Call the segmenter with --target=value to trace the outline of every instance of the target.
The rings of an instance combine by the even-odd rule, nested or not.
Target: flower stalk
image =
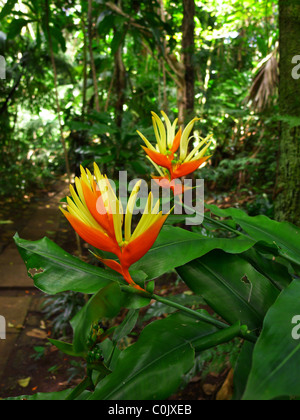
[[[120,287],[123,292],[138,295],[142,297],[155,300],[166,305],[177,309],[193,317],[202,321],[210,324],[220,329],[225,329],[230,327],[229,325],[212,317],[212,316],[194,310],[186,307],[178,303],[172,301],[168,299],[145,291],[146,290],[140,291],[136,289],[121,285]],[[240,331],[239,337],[256,344],[257,337],[249,332],[247,326],[241,326]]]

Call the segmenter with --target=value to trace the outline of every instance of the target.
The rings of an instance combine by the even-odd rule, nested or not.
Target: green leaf
[[[300,294],[300,284],[299,280],[294,280],[288,288],[282,292],[275,303],[268,312],[265,319],[262,332],[256,345],[254,350],[252,367],[243,400],[269,400],[281,397],[293,396],[300,397],[300,379],[299,375],[300,353],[300,341],[293,338],[292,333],[295,326],[292,322],[294,317],[300,314],[299,308]]]
[[[300,228],[286,222],[278,222],[270,219],[263,215],[251,217],[241,210],[233,208],[222,210],[213,205],[207,205],[206,207],[208,208],[215,214],[222,217],[230,217],[238,223],[245,232],[250,235],[253,240],[257,242],[259,241],[263,241],[276,246],[280,255],[293,263],[300,264]]]
[[[103,37],[108,34],[109,34],[110,30],[111,30],[114,28],[114,24],[115,16],[108,11],[105,11],[99,16],[97,24],[98,28],[98,33]]]
[[[256,329],[261,327],[265,314],[271,305],[273,304],[279,293],[278,289],[265,277],[254,268],[239,255],[231,255],[219,250],[215,250],[204,256],[184,266],[176,269],[180,276],[193,292],[203,297],[209,306],[224,319],[231,324],[240,321],[245,324],[252,330]]]
[[[61,351],[65,354],[66,354],[73,357],[85,357],[85,352],[83,352],[79,353],[74,350],[73,344],[63,342],[58,340],[52,339],[48,339],[48,340],[51,344],[55,346]]]
[[[117,282],[113,282],[102,289],[95,295],[88,302],[72,320],[71,324],[74,331],[73,347],[75,352],[78,353],[84,352],[87,348],[87,340],[90,333],[92,324],[97,321],[103,318],[114,318],[119,312],[123,302],[123,295]]]
[[[233,400],[241,400],[245,390],[251,368],[252,364],[252,359],[254,344],[246,341],[243,345],[242,349],[237,361],[236,365],[234,369],[234,391]]]
[[[216,248],[225,250],[229,253],[240,253],[244,252],[253,246],[253,241],[245,239],[208,238],[204,238],[197,234],[177,227],[165,226],[162,230],[156,242],[149,252],[140,260],[132,266],[132,269],[144,271],[148,276],[148,280],[154,279],[165,273],[183,265],[197,258],[202,256]]]
[[[18,1],[19,0],[7,0],[7,1],[4,5],[0,13],[0,21],[2,21],[5,17],[11,13],[15,5]]]
[[[104,359],[104,363],[107,367],[108,368],[113,371],[115,367],[115,365],[121,352],[121,351],[118,346],[114,343],[108,338],[98,345],[101,349],[103,358]]]
[[[215,327],[178,313],[165,319],[154,322],[147,326],[142,332],[137,342],[123,351],[119,357],[113,373],[100,382],[90,399],[95,400],[154,400],[167,398],[177,389],[180,384],[182,376],[192,368],[194,359],[193,343],[199,343],[199,339],[217,331]]]
[[[11,23],[8,30],[8,38],[11,39],[15,38],[18,34],[19,35],[23,27],[30,23],[31,21],[24,19],[14,19]]]
[[[72,291],[90,294],[98,292],[101,287],[105,287],[112,281],[117,281],[120,277],[111,272],[85,263],[77,258],[70,255],[53,242],[47,238],[34,242],[21,239],[18,235],[15,235],[14,240],[25,263],[29,274],[33,279],[36,287],[48,294],[56,294],[65,291]]]
[[[123,27],[121,25],[121,29],[118,29],[115,33],[113,39],[111,43],[111,50],[112,54],[115,54],[117,51],[119,47],[122,43],[125,35]]]
[[[240,333],[240,323],[221,331],[210,325],[180,313],[176,313],[163,320],[156,321],[147,326],[142,332],[137,342],[122,352],[118,359],[113,373],[107,376],[96,388],[90,399],[97,400],[154,400],[167,398],[175,392],[182,380],[182,376],[192,368],[194,361],[194,354],[233,339]]]
[[[139,310],[130,310],[126,316],[124,320],[115,330],[113,337],[113,341],[117,342],[118,341],[130,334],[133,329],[135,326],[138,319],[139,314]]]
[[[280,291],[287,287],[292,281],[293,279],[289,272],[288,267],[279,263],[273,258],[269,259],[265,257],[254,248],[252,248],[241,255],[245,259],[258,271],[271,281]]]
[[[63,52],[66,52],[66,41],[63,34],[62,30],[61,30],[56,26],[54,21],[54,25],[50,27],[51,36],[52,36],[54,41],[55,41],[60,45]]]

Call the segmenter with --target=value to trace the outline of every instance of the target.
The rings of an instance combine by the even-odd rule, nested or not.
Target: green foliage
[[[71,332],[70,329],[70,321],[80,309],[84,306],[85,302],[84,295],[79,293],[69,292],[65,292],[60,294],[57,296],[50,296],[44,301],[42,305],[43,312],[45,319],[51,320],[51,333],[54,338],[65,337],[69,336]]]
[[[240,339],[235,339],[229,342],[204,351],[199,354],[195,359],[194,365],[190,372],[184,377],[182,382],[181,389],[184,389],[193,378],[197,375],[201,375],[201,379],[205,380],[207,376],[211,373],[217,374],[221,374],[224,370],[235,366],[240,353]]]
[[[46,347],[39,346],[35,346],[34,349],[35,353],[30,356],[31,358],[35,360],[39,360],[45,357]]]
[[[169,19],[164,19],[157,2],[138,2],[131,0],[123,0],[121,6],[111,7],[111,3],[93,2],[92,19],[96,23],[92,43],[99,88],[100,114],[94,111],[95,96],[92,81],[93,77],[87,53],[88,47],[87,2],[71,0],[65,4],[59,1],[50,2],[49,27],[57,70],[58,88],[63,127],[72,168],[78,168],[80,162],[87,164],[95,160],[112,177],[117,170],[127,167],[132,176],[143,176],[149,168],[140,152],[140,141],[136,133],[137,128],[144,132],[150,125],[150,111],[164,108],[176,117],[178,112],[176,75],[172,66],[180,67],[182,13],[182,4],[165,1],[164,6]],[[261,116],[251,111],[246,100],[251,82],[252,72],[260,61],[274,49],[278,36],[276,17],[277,6],[275,1],[249,1],[242,6],[237,2],[209,0],[196,8],[196,49],[193,62],[196,74],[195,113],[201,117],[201,125],[197,129],[201,135],[213,132],[217,145],[211,165],[203,169],[203,176],[219,189],[242,189],[241,181],[255,194],[267,193],[270,198],[276,168],[276,141],[278,137],[278,117],[268,110]],[[18,6],[14,0],[5,3],[1,11],[0,28],[1,34],[0,53],[6,57],[8,79],[0,82],[0,119],[1,123],[0,144],[2,149],[0,187],[1,194],[21,195],[40,186],[54,175],[64,173],[65,168],[58,123],[54,86],[54,77],[49,48],[46,8],[41,0],[23,2]],[[123,109],[121,116],[122,124],[118,127],[116,106],[119,96],[115,55],[120,47],[124,66]],[[166,60],[167,51],[173,52]]]
[[[299,362],[300,352],[299,341],[292,336],[292,320],[298,314],[299,302],[299,280],[294,280],[292,284],[285,290],[282,293],[276,302],[267,313],[261,335],[254,350],[252,366],[243,400],[268,400],[283,397],[298,397],[300,394],[299,382],[296,377],[295,373],[295,369]]]
[[[221,251],[215,250],[200,259],[194,261],[183,267],[178,269],[178,273],[194,293],[201,295],[206,301],[211,308],[230,324],[240,321],[248,326],[251,330],[255,330],[261,327],[264,317],[267,311],[277,298],[279,292],[270,282],[270,281],[257,271],[246,261],[241,257],[237,255],[229,255]],[[218,261],[217,266],[215,261]]]
[[[44,292],[51,295],[67,291],[86,293],[96,293],[101,286],[105,287],[117,278],[117,276],[101,268],[92,266],[83,262],[77,258],[70,255],[63,250],[47,238],[34,242],[22,240],[16,235],[15,240],[22,257],[26,262],[28,272],[34,280],[35,286]]]
[[[165,319],[153,322],[145,328],[136,343],[122,351],[119,346],[123,339],[131,333],[138,321],[138,310],[131,309],[121,324],[111,331],[100,331],[90,342],[91,326],[100,319],[115,317],[122,307],[128,306],[132,290],[115,279],[108,284],[103,284],[71,322],[74,331],[73,344],[64,343],[51,339],[51,343],[69,355],[83,357],[88,361],[88,368],[98,372],[98,378],[95,383],[96,391],[89,395],[89,399],[127,399],[133,395],[138,399],[164,399],[177,389],[183,376],[200,367],[200,362],[219,360],[227,360],[225,355],[232,352],[235,360],[237,355],[231,347],[223,347],[223,351],[215,350],[203,354],[203,359],[194,359],[195,355],[245,334],[244,324],[260,336],[254,348],[253,367],[245,371],[241,364],[248,353],[243,350],[239,358],[236,378],[237,388],[236,395],[242,396],[246,387],[245,398],[251,398],[258,389],[256,381],[261,382],[260,374],[268,382],[268,395],[261,394],[261,398],[274,398],[291,394],[291,388],[284,388],[286,381],[279,380],[282,390],[277,390],[272,380],[273,375],[281,374],[285,377],[292,378],[290,383],[294,384],[295,379],[285,371],[285,366],[294,368],[292,355],[297,355],[297,342],[285,334],[283,324],[287,327],[296,312],[293,302],[288,304],[289,310],[282,316],[285,299],[291,297],[297,302],[297,281],[291,282],[298,271],[299,246],[297,242],[298,230],[291,225],[272,221],[265,216],[250,217],[238,209],[221,210],[214,206],[208,206],[218,217],[230,217],[237,225],[226,224],[226,220],[211,219],[218,227],[240,236],[250,235],[245,249],[244,239],[236,238],[227,239],[207,238],[212,245],[203,249],[203,236],[177,228],[166,227],[145,260],[144,270],[151,277],[156,277],[165,270],[177,267],[177,271],[196,296],[184,295],[166,299],[151,296],[160,302],[149,308],[145,321],[162,314],[173,312],[168,306],[178,309],[201,304],[201,297],[220,316],[233,327],[214,325],[214,318],[197,319],[197,314],[204,313],[191,310],[188,314],[172,313]],[[32,258],[45,254],[44,248],[47,243],[48,258],[43,260],[44,271],[36,275],[42,278],[50,267],[52,281],[60,278],[61,266],[53,267],[51,261],[68,261],[69,278],[53,282],[52,293],[72,284],[71,278],[78,279],[80,270],[88,280],[86,263],[76,262],[76,272],[70,269],[75,262],[74,258],[65,254],[62,259],[60,248],[45,240],[34,243],[15,238],[28,266],[32,268]],[[186,242],[192,240],[194,250],[198,245],[202,248],[200,255],[190,250],[187,255],[194,261],[189,262],[182,258],[179,251],[183,238]],[[151,382],[161,370],[168,365],[168,382],[162,381],[155,388]],[[161,266],[162,262],[169,258],[170,248],[176,257],[173,261],[173,265]],[[262,367],[256,365],[265,359],[264,353],[270,358],[270,365],[264,364],[266,372],[262,374]],[[159,268],[155,275],[146,263],[155,260]],[[271,328],[277,328],[279,320],[282,325],[277,337]],[[275,365],[272,358],[276,358],[276,366],[281,366],[280,370],[266,371]],[[86,282],[84,288],[91,294],[94,286]],[[268,336],[281,343],[278,351],[268,349],[278,347]],[[238,224],[245,232],[235,230]],[[95,273],[103,270],[95,268]],[[160,256],[155,252],[160,249]],[[113,340],[107,339],[110,334]]]
[[[278,114],[276,86],[269,86],[274,93],[259,112],[248,98],[253,76],[269,54],[274,52],[278,38],[277,2],[268,0],[226,1],[209,0],[197,5],[195,20],[195,53],[192,60],[196,76],[195,89],[195,113],[202,118],[195,130],[195,135],[205,136],[212,133],[214,142],[212,159],[200,172],[209,185],[208,194],[227,199],[229,192],[253,197],[244,204],[249,214],[234,208],[221,209],[209,205],[203,225],[187,230],[171,225],[181,223],[182,219],[170,218],[151,250],[130,269],[135,282],[147,285],[147,292],[138,292],[127,285],[121,276],[110,270],[90,265],[70,255],[47,238],[34,242],[15,237],[16,244],[36,287],[53,297],[47,299],[47,316],[52,319],[59,338],[73,328],[72,344],[51,338],[51,343],[63,352],[80,360],[74,369],[86,367],[86,377],[74,390],[19,398],[32,400],[73,399],[166,399],[197,371],[222,367],[229,354],[233,366],[240,350],[241,337],[244,341],[235,368],[235,399],[267,399],[300,397],[298,371],[299,345],[291,336],[292,319],[297,313],[299,299],[300,251],[299,227],[272,221],[279,133],[279,122],[287,123],[292,130],[300,119]],[[91,23],[87,11],[87,2],[76,0],[49,2],[49,11],[42,0],[1,2],[0,23],[0,54],[6,57],[8,79],[0,81],[0,133],[0,195],[23,196],[26,192],[41,186],[50,179],[66,172],[61,137],[65,139],[71,166],[76,173],[80,163],[89,166],[96,160],[103,172],[113,179],[118,171],[127,169],[130,177],[149,175],[150,167],[142,155],[137,128],[153,141],[150,112],[164,108],[171,117],[177,117],[183,72],[181,53],[183,7],[181,2],[164,1],[165,14],[158,3],[127,0],[117,3],[93,1]],[[166,298],[154,294],[154,280],[175,269],[192,292]],[[212,317],[200,308],[204,302],[216,313]],[[36,348],[35,359],[43,356],[45,348]],[[162,315],[166,317],[143,327],[144,323]],[[118,323],[120,312],[127,309],[126,316]],[[148,306],[142,318],[139,310]],[[144,328],[135,340],[137,328]],[[100,108],[95,111],[97,94]],[[59,119],[56,93],[60,107]],[[82,294],[88,295],[84,303]]]

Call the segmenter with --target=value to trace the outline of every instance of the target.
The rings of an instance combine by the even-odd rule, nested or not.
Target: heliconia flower
[[[194,118],[186,127],[182,133],[181,127],[176,135],[176,127],[178,120],[177,118],[172,125],[165,112],[161,111],[165,121],[165,125],[156,113],[152,112],[152,117],[154,130],[157,143],[156,148],[151,144],[141,132],[137,131],[145,143],[147,147],[141,146],[147,154],[148,159],[152,162],[162,177],[168,176],[170,181],[190,174],[200,167],[205,162],[212,156],[204,156],[211,144],[209,140],[212,136],[202,140],[189,154],[188,149],[191,138],[190,135],[196,121],[199,121],[199,118]],[[159,167],[165,168],[167,171],[161,171]]]
[[[71,198],[67,198],[68,205],[67,210],[60,208],[72,226],[82,239],[97,249],[115,254],[120,262],[110,259],[103,259],[96,255],[105,265],[121,274],[128,283],[139,290],[144,290],[134,282],[129,272],[129,267],[143,257],[153,245],[165,221],[169,214],[164,215],[159,211],[160,201],[153,203],[153,195],[150,191],[143,215],[132,234],[132,216],[142,181],[137,182],[129,198],[125,218],[123,214],[123,208],[107,178],[102,175],[97,165],[94,164],[94,177],[88,169],[81,168],[81,177],[75,180],[77,192],[70,185]]]

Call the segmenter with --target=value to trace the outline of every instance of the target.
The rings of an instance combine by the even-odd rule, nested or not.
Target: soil
[[[80,377],[78,376],[69,381],[71,374],[67,372],[72,366],[71,364],[73,359],[58,351],[56,347],[49,345],[47,338],[51,336],[51,325],[44,322],[42,313],[39,306],[44,298],[40,292],[31,292],[30,290],[29,294],[33,296],[33,303],[25,321],[24,328],[21,332],[15,347],[15,351],[11,354],[0,382],[0,396],[3,398],[14,397],[22,395],[32,395],[38,392],[57,392],[75,386],[80,381]],[[21,380],[29,380],[28,385],[22,387],[19,382]],[[35,348],[44,349],[44,353],[38,353]]]

